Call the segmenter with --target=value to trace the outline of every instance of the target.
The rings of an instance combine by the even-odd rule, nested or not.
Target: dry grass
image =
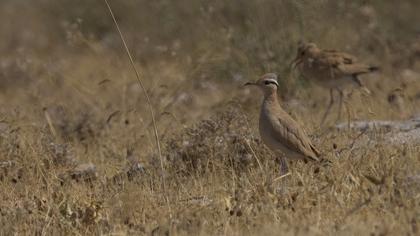
[[[132,0],[110,1],[141,73],[155,112],[165,166],[165,190],[161,177],[161,167],[155,144],[153,126],[143,91],[139,88],[104,3],[100,1],[44,0],[31,3],[6,0],[0,3],[0,19],[6,23],[0,30],[0,176],[0,234],[78,234],[160,234],[241,235],[245,234],[336,235],[412,235],[419,234],[420,212],[420,142],[416,132],[410,132],[410,142],[389,142],[405,135],[394,131],[374,129],[363,132],[319,128],[318,124],[328,96],[325,90],[313,86],[287,67],[295,53],[296,43],[301,38],[315,41],[323,47],[344,49],[382,67],[381,73],[364,78],[373,95],[366,97],[355,89],[347,99],[354,120],[384,119],[388,120],[407,119],[418,114],[420,102],[420,68],[418,26],[420,8],[416,1],[377,1],[345,3],[334,1],[247,1],[240,4],[234,2],[181,0],[176,2]],[[252,90],[241,88],[244,82],[268,71],[275,71],[280,75],[281,90],[279,94],[286,109],[309,129],[314,141],[333,165],[322,167],[298,162],[290,164],[291,175],[279,179],[279,167],[275,157],[262,144],[256,130],[259,100]],[[333,115],[328,122],[333,125]]]

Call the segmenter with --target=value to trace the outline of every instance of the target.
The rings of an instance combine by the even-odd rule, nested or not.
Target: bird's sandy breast
[[[261,111],[259,123],[259,130],[261,138],[265,145],[267,145],[273,152],[278,153],[280,152],[285,154],[288,156],[295,153],[286,146],[279,140],[277,139],[275,134],[273,133],[276,132],[277,136],[281,136],[283,132],[283,131],[279,129],[280,127],[281,126],[275,123],[280,122],[269,112],[271,111],[267,111],[266,107],[263,106],[262,110]]]
[[[278,104],[268,103],[264,102],[261,110],[259,124],[259,130],[261,138],[265,144],[267,146],[274,152],[277,154],[282,153],[284,154],[286,158],[300,160],[305,158],[299,150],[291,149],[290,146],[283,142],[288,142],[289,138],[289,134],[287,128],[287,124],[282,124],[281,121],[280,116],[288,114],[281,110]]]

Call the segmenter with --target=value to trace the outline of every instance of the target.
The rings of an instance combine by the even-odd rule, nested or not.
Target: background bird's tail
[[[381,69],[377,66],[371,66],[367,69],[371,72],[379,71]]]

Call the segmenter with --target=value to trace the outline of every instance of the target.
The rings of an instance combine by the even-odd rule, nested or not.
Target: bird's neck
[[[269,90],[268,92],[267,90],[264,96],[264,99],[263,103],[267,105],[276,104],[278,104],[278,99],[276,90]]]
[[[313,49],[307,54],[311,55],[309,56],[313,58],[314,56],[315,58],[319,56],[322,52],[320,49]]]

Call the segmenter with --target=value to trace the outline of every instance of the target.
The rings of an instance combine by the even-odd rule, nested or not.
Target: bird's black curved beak
[[[290,68],[291,66],[293,70],[294,69],[301,63],[302,63],[303,60],[298,56],[290,63]]]

